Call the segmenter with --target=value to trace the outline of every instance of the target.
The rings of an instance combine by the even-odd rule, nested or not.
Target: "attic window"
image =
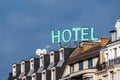
[[[60,52],[63,52],[63,49],[61,49]]]
[[[26,80],[26,78],[23,78],[23,80]]]
[[[45,75],[45,72],[41,73],[44,75]]]
[[[34,60],[31,60],[32,63]]]
[[[32,76],[35,77],[35,75]]]
[[[24,65],[24,63],[21,64]]]
[[[16,66],[13,66],[13,68],[16,68]]]
[[[43,59],[43,57],[40,57],[40,59]]]
[[[55,70],[56,69],[52,69],[53,73]]]
[[[53,53],[51,53],[51,56],[53,56]]]

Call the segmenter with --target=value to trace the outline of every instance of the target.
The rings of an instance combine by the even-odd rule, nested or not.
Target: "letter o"
[[[71,39],[72,38],[72,34],[70,30],[69,29],[65,29],[62,33],[62,40],[65,42],[69,42]],[[65,39],[65,33],[68,33],[69,34],[67,39]]]

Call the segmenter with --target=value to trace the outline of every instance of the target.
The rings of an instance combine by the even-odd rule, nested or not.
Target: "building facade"
[[[57,80],[61,79],[66,63],[67,60],[71,53],[73,52],[74,48],[73,48],[63,47],[65,48],[60,48],[59,51],[51,51],[50,54],[43,54],[39,55],[39,58],[33,58],[35,57],[30,58],[30,60],[29,61],[23,60],[19,63],[17,63],[13,64],[12,68],[12,72],[9,73],[9,75],[8,80]]]
[[[65,47],[61,48],[57,51],[53,50],[48,54],[41,53],[38,58],[32,57],[29,61],[23,60],[19,63],[14,63],[12,66],[12,72],[9,73],[9,75],[8,80],[120,80],[120,19],[116,22],[115,26],[115,30],[110,31],[111,35],[111,38],[105,37],[106,36],[102,37],[99,41],[86,41],[80,42],[80,46],[78,46],[74,48]]]
[[[120,20],[117,20],[115,27],[117,29],[110,31],[111,35],[111,39],[107,45],[103,48],[101,49],[100,54],[101,55],[100,58],[101,59],[100,62],[101,60],[100,64],[99,69],[97,73],[98,77],[99,80],[120,80]]]
[[[100,50],[109,40],[109,38],[105,37],[104,37],[100,40],[102,41],[96,42],[82,42],[80,47],[76,48],[73,52],[69,58],[65,68],[64,73],[62,77],[63,80],[97,80],[97,76],[96,74],[99,60],[99,56]]]

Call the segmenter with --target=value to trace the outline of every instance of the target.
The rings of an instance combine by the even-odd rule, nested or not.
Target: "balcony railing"
[[[120,64],[120,57],[117,57],[117,58],[109,60],[107,63],[107,66],[111,66],[115,65]]]

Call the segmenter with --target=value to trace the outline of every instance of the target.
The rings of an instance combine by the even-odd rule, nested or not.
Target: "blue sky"
[[[51,30],[54,29],[60,29],[76,27],[85,26],[91,26],[91,25],[95,27],[95,34],[99,37],[105,35],[109,36],[109,31],[113,29],[115,24],[116,20],[120,18],[120,0],[93,0],[1,0],[0,3],[0,64],[0,80],[6,80],[8,76],[8,74],[11,70],[11,65],[14,63],[18,62],[23,59],[29,59],[29,57],[34,56],[35,56],[35,52],[37,48],[45,48],[46,45],[57,47],[53,44],[51,44]]]

